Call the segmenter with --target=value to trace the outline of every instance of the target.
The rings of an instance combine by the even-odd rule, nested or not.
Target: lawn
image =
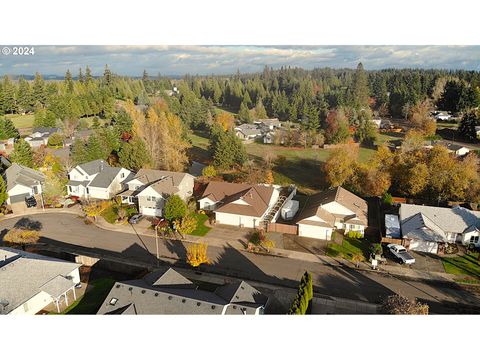
[[[478,253],[459,256],[442,258],[442,261],[445,271],[450,274],[459,275],[470,277],[475,277],[480,278],[480,264],[478,260]]]
[[[208,220],[208,216],[205,214],[199,214],[197,213],[194,215],[197,220],[197,227],[190,235],[200,236],[204,236],[212,229],[204,224]]]
[[[24,115],[14,114],[10,114],[5,116],[8,119],[12,120],[12,121],[16,128],[20,130],[20,129],[31,128],[33,127],[34,117],[34,115]]]
[[[113,286],[115,282],[115,280],[107,278],[101,278],[91,282],[90,285],[93,287],[87,291],[82,298],[79,299],[72,304],[65,310],[60,314],[96,314],[102,303]]]
[[[114,204],[113,205],[105,209],[100,215],[108,222],[112,224],[114,224],[116,221],[118,217],[118,206]],[[133,206],[123,206],[126,210],[127,216],[128,218],[134,214],[137,213],[136,208]]]
[[[368,258],[369,252],[369,248],[370,242],[366,239],[353,239],[344,237],[341,245],[337,243],[332,242],[328,245],[326,253],[327,256],[336,257],[341,257],[346,259],[351,260],[354,254],[358,254],[363,255],[364,258]],[[341,236],[337,234],[336,236]]]

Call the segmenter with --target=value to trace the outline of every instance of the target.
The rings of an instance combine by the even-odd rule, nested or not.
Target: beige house
[[[133,178],[127,182],[128,189],[120,194],[123,203],[132,204],[137,204],[139,212],[144,215],[151,216],[162,216],[165,203],[169,196],[173,195],[177,195],[181,198],[186,201],[191,197],[193,193],[194,181],[195,177],[186,173],[165,171],[161,170],[145,169],[141,169]]]
[[[368,206],[366,201],[352,193],[341,187],[337,187],[332,189],[310,196],[301,212],[299,214],[297,219],[298,231],[298,235],[301,236],[326,240],[330,240],[333,232],[337,229],[347,231],[355,231],[364,234],[364,231],[368,224]]]

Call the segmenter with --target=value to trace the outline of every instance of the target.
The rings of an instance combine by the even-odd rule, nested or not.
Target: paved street
[[[233,276],[273,284],[296,287],[301,276],[306,269],[313,274],[315,289],[318,293],[357,300],[378,302],[384,297],[395,292],[429,302],[432,312],[456,312],[455,303],[480,306],[480,295],[466,290],[453,283],[427,283],[423,281],[404,280],[383,274],[369,271],[363,271],[337,266],[332,266],[295,259],[275,257],[244,252],[227,245],[226,247],[209,247],[209,254],[213,262],[206,270]],[[57,214],[47,214],[31,215],[27,218],[17,218],[0,221],[0,238],[19,221],[29,221],[31,226],[39,228],[42,235],[42,242],[63,247],[73,247],[79,251],[86,248],[96,253],[118,256],[155,264],[155,241],[153,237],[103,230],[93,225],[85,225],[82,218],[76,215],[55,213]],[[160,241],[159,250],[161,257],[184,263],[186,251],[182,241]]]

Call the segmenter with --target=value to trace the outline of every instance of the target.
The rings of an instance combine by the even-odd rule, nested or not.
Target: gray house
[[[236,314],[253,315],[263,314],[268,298],[246,282],[242,281],[228,284],[218,287],[214,292],[198,289],[196,285],[171,268],[167,270],[150,273],[144,279],[118,282],[113,287],[96,314],[109,315],[119,314],[126,315],[166,314],[232,315]]]
[[[43,185],[45,181],[45,177],[43,173],[19,164],[14,163],[6,169],[3,175],[6,183],[8,196],[7,203],[11,208],[14,213],[20,213],[25,211],[27,207],[25,199],[35,195],[39,204],[41,200],[40,197],[43,190]]]
[[[55,133],[62,131],[58,128],[49,128],[41,127],[39,128],[35,128],[32,130],[32,134],[26,137],[25,136],[25,141],[32,147],[34,148],[39,147],[42,145],[47,145],[49,137]]]
[[[195,177],[186,173],[165,171],[161,170],[145,169],[141,169],[132,179],[126,182],[128,189],[120,194],[123,203],[133,204],[137,204],[139,212],[144,215],[151,216],[162,216],[165,202],[168,197],[172,195],[179,195],[183,200],[187,200],[193,193],[194,181]]]

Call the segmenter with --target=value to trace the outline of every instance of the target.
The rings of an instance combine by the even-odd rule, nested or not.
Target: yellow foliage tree
[[[268,170],[266,173],[265,178],[265,182],[266,184],[270,184],[270,185],[274,183],[274,178],[273,174],[271,170]]]
[[[222,126],[222,128],[226,131],[232,129],[234,124],[234,118],[232,114],[222,111],[217,115],[215,119],[218,124]]]
[[[174,222],[176,230],[181,234],[191,234],[197,227],[197,221],[195,217],[190,214],[187,214],[183,219],[179,220],[175,220]]]
[[[7,232],[4,237],[4,241],[8,242],[22,245],[31,244],[38,242],[40,235],[38,231],[34,230],[14,228]]]
[[[193,267],[197,267],[201,265],[202,264],[210,264],[211,260],[209,259],[207,254],[208,244],[204,243],[195,243],[190,245],[187,249],[187,263]]]
[[[88,203],[83,206],[83,210],[86,216],[93,217],[95,221],[98,215],[99,215],[106,209],[111,205],[110,202],[106,201],[103,201],[99,202],[92,202]]]

